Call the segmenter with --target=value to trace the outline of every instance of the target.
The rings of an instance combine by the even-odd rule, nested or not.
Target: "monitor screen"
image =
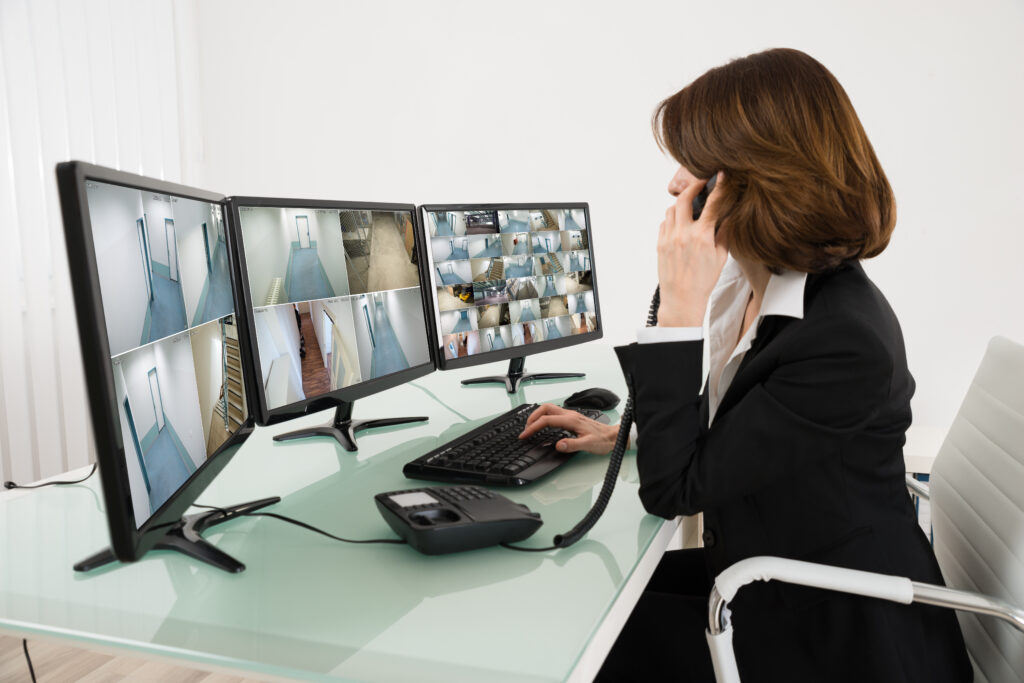
[[[255,205],[236,199],[243,261],[249,288],[257,359],[268,410],[293,407],[329,394],[431,362],[420,281],[413,210],[339,208],[339,203],[315,202],[287,206]]]
[[[248,415],[222,205],[155,192],[143,188],[86,180],[85,190],[121,434],[136,529],[142,526],[240,428]]]
[[[545,207],[534,208],[484,208],[459,210],[425,206],[425,225],[429,243],[430,272],[436,297],[435,308],[438,337],[444,358],[451,361],[522,347],[523,354],[533,352],[531,345],[597,332],[599,325],[595,295],[587,211],[583,206]]]

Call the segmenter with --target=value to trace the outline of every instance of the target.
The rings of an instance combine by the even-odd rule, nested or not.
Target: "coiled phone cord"
[[[614,489],[628,442],[633,420],[633,392],[629,386],[629,395],[620,422],[619,430],[614,447],[609,457],[608,467],[602,487],[594,504],[581,521],[569,531],[554,537],[552,546],[541,548],[530,548],[505,544],[501,544],[510,549],[535,552],[541,552],[558,548],[566,548],[579,541],[599,520],[606,508]],[[652,327],[657,325],[660,302],[660,286],[655,290],[648,313],[647,326]],[[632,384],[627,380],[627,386]]]

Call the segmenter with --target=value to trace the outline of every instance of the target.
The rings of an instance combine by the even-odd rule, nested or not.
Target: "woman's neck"
[[[762,301],[769,281],[772,274],[765,265],[734,257],[752,288],[752,299],[755,305],[755,310],[759,310]]]

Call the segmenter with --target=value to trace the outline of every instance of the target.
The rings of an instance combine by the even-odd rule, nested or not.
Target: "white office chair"
[[[756,580],[775,580],[906,603],[918,602],[958,610],[966,645],[975,668],[975,681],[995,683],[1024,683],[1024,347],[999,336],[992,340],[934,463],[930,488],[908,476],[907,485],[914,494],[931,500],[935,553],[949,588],[916,582],[909,579],[773,557],[752,557],[735,564],[718,575],[710,598],[708,639],[718,683],[735,683],[740,681],[732,646],[732,631],[727,604],[742,586]]]

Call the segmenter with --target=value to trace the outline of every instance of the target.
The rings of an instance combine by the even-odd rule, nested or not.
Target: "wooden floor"
[[[310,313],[301,313],[301,333],[305,341],[306,356],[302,360],[302,381],[303,391],[307,398],[315,397],[330,391],[330,379],[329,370],[325,367],[323,358],[311,320]]]
[[[258,683],[253,679],[206,672],[128,657],[116,657],[44,641],[29,640],[28,645],[38,683],[115,683],[120,681],[164,683]],[[4,683],[18,683],[31,681],[20,638],[0,635],[0,680]]]

